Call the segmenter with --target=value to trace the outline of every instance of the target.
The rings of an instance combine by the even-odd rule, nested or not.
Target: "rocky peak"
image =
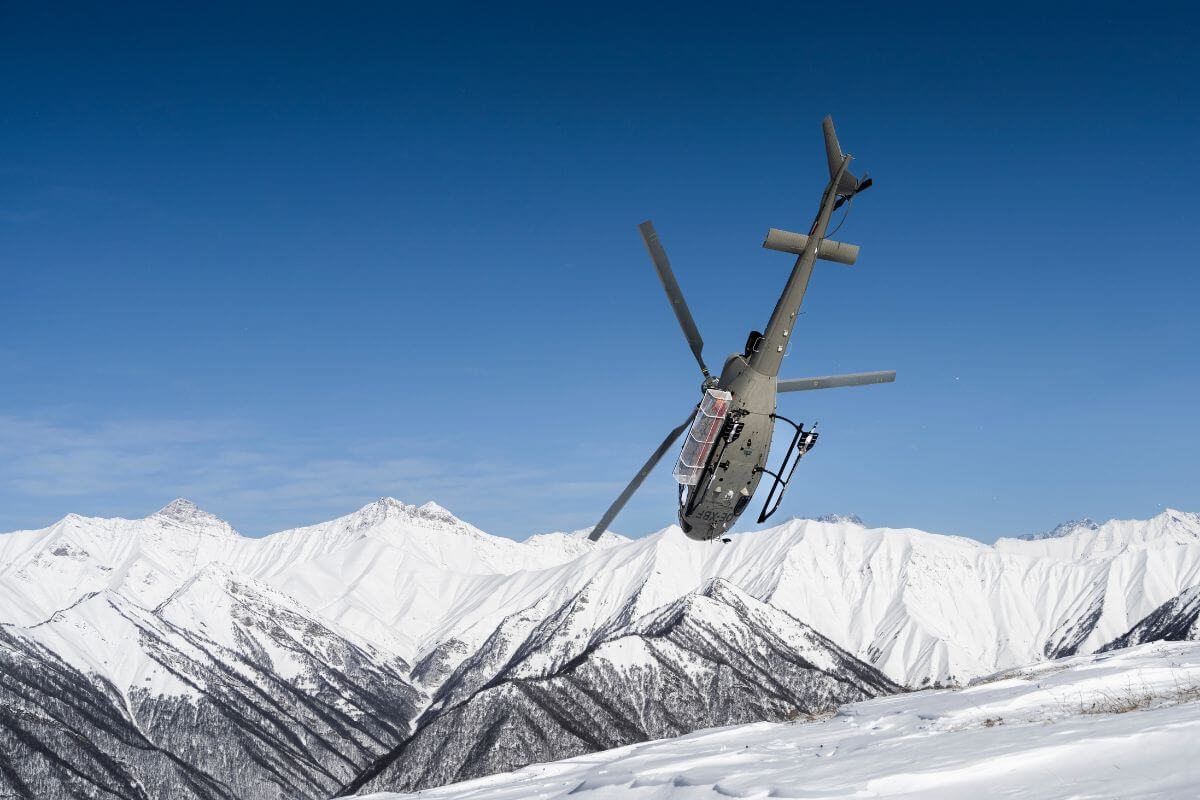
[[[236,536],[237,532],[229,523],[202,509],[188,499],[179,498],[172,501],[155,513],[150,518],[167,523],[173,526],[215,535]]]
[[[361,508],[349,518],[351,527],[357,529],[373,527],[389,519],[403,520],[425,528],[440,530],[466,530],[468,526],[443,507],[431,501],[420,506],[407,504],[391,497],[383,497]]]
[[[730,605],[736,605],[744,603],[749,596],[739,587],[725,578],[717,576],[712,578],[700,589],[698,593],[709,598],[723,602]]]
[[[383,497],[364,506],[352,515],[362,525],[370,525],[387,518],[402,513],[409,507],[394,498],[388,497]]]
[[[1049,531],[1023,535],[1017,538],[1026,541],[1033,541],[1060,538],[1082,531],[1092,531],[1100,529],[1100,525],[1086,517],[1079,520],[1074,520],[1061,523]]]
[[[447,509],[432,501],[430,501],[414,509],[414,515],[423,519],[456,525],[461,524],[461,521],[452,513]]]
[[[836,524],[851,524],[860,527],[866,527],[865,524],[858,515],[852,513],[850,514],[829,514],[813,517],[799,517],[803,519],[820,522]]]
[[[1180,511],[1172,508],[1166,508],[1162,513],[1169,521],[1181,524],[1190,527],[1200,527],[1200,513]]]

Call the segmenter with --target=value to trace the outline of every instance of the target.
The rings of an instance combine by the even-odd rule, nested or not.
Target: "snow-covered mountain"
[[[1061,523],[1050,530],[1042,533],[1026,534],[1017,538],[1027,541],[1036,541],[1040,540],[1065,537],[1077,532],[1081,529],[1092,530],[1098,530],[1099,525],[1089,518],[1084,518],[1080,520],[1073,520]]]
[[[1151,644],[1113,654],[1082,656],[989,677],[968,689],[925,691],[846,705],[824,719],[799,724],[767,722],[705,730],[682,737],[634,745],[410,794],[375,793],[361,800],[574,800],[621,800],[632,797],[678,800],[697,798],[804,798],[822,800],[853,797],[958,800],[1000,797],[1057,800],[1084,798],[1131,798],[1173,800],[1196,797],[1200,781],[1200,761],[1194,757],[1200,730],[1200,643]]]
[[[302,798],[327,797],[404,737],[422,696],[408,682],[405,662],[347,641],[275,593],[231,578],[210,565],[156,609],[147,609],[113,591],[96,592],[29,629],[0,625],[0,703],[4,716],[0,729],[0,759],[10,760],[0,772],[20,797],[90,796],[102,789],[122,797],[176,798],[273,797],[283,793]]]
[[[1200,640],[1200,584],[1186,590],[1161,605],[1143,619],[1129,631],[1100,648],[1101,651],[1119,649],[1148,642],[1163,641]]]
[[[161,796],[154,787],[177,783],[180,797],[325,797],[342,786],[413,788],[706,726],[815,713],[841,703],[909,687],[954,683],[1050,657],[1093,652],[1111,643],[1196,636],[1194,587],[1200,585],[1200,515],[1169,510],[1149,520],[1075,524],[1036,540],[979,541],[906,529],[867,528],[855,516],[792,521],[770,530],[732,535],[730,544],[691,542],[674,526],[634,542],[607,532],[599,544],[586,542],[586,531],[537,535],[523,542],[488,535],[432,503],[416,507],[385,498],[337,520],[257,538],[242,537],[227,524],[182,499],[139,521],[69,516],[45,529],[0,535],[0,746],[25,756],[1,778],[54,798],[81,786],[129,786],[120,796]],[[69,768],[49,758],[62,738],[109,742],[120,757],[80,754],[88,769]]]
[[[515,764],[547,761],[638,741],[676,735],[712,725],[814,715],[850,701],[896,692],[900,688],[788,614],[752,598],[719,578],[645,617],[615,627],[564,661],[574,648],[555,645],[555,640],[580,639],[577,618],[586,615],[586,606],[604,602],[587,588],[564,608],[544,620],[514,649],[521,637],[496,636],[444,683],[419,723],[417,733],[356,781],[349,789],[414,789],[490,774]],[[487,742],[501,743],[499,747],[480,747]]]
[[[567,561],[585,547],[578,537],[548,534],[528,546],[480,532],[432,504],[416,508],[387,499],[326,524],[255,540],[241,537],[228,524],[180,499],[144,520],[92,519],[70,515],[48,529],[0,535],[0,761],[0,791],[8,785],[20,795],[49,798],[101,790],[132,797],[328,797],[403,740],[427,699],[402,654],[415,650],[401,623],[358,612],[342,581],[376,558],[393,568],[371,573],[396,585],[361,585],[358,597],[385,596],[408,604],[392,611],[421,632],[419,613],[445,599],[427,588],[450,576],[489,575]]]

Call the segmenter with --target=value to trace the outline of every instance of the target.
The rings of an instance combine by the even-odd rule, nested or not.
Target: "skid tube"
[[[800,460],[814,445],[819,435],[813,429],[807,432],[803,431],[803,423],[798,424],[781,415],[771,414],[772,420],[781,420],[792,426],[795,432],[778,472],[763,468],[757,470],[772,476],[773,482],[756,522],[761,523],[767,520],[778,510],[789,482]]]

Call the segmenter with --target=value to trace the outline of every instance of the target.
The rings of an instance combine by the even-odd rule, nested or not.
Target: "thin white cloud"
[[[622,488],[615,483],[568,479],[560,469],[525,467],[461,450],[461,445],[424,439],[386,439],[346,444],[333,453],[310,444],[274,441],[249,425],[237,422],[202,420],[109,421],[91,426],[0,415],[0,530],[44,525],[68,512],[137,515],[149,513],[176,496],[189,497],[246,532],[256,534],[324,520],[350,511],[384,494],[413,503],[434,499],[477,525],[497,524],[500,532],[523,536],[574,521],[576,528],[590,523],[590,514],[579,516],[576,509],[598,509]]]

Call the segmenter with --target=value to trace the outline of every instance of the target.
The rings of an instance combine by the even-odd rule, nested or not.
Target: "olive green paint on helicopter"
[[[680,487],[679,524],[690,538],[707,541],[724,535],[748,506],[765,473],[774,430],[777,392],[861,385],[894,380],[894,371],[787,380],[781,388],[777,375],[794,333],[794,324],[818,258],[853,264],[859,248],[824,239],[833,210],[870,185],[869,179],[861,182],[847,170],[852,157],[842,152],[830,117],[824,118],[823,127],[830,179],[823,193],[817,215],[807,236],[772,230],[767,239],[797,244],[802,249],[763,334],[751,336],[745,352],[729,355],[719,378],[712,379],[702,357],[703,340],[688,308],[655,229],[648,220],[638,228],[691,349],[705,379],[700,391],[715,387],[731,393],[730,410],[697,484]],[[674,441],[690,426],[687,421],[670,433],[590,533],[591,540],[597,540]],[[808,450],[795,448],[797,460]],[[784,488],[791,473],[782,476]],[[785,462],[794,452],[790,447]]]

